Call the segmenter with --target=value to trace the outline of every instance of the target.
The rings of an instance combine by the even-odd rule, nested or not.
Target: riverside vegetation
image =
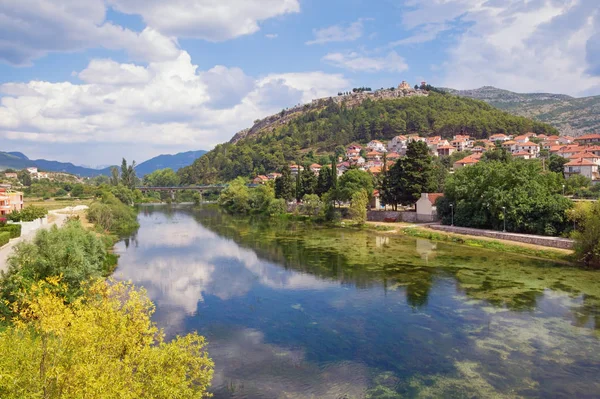
[[[166,342],[164,332],[150,320],[155,308],[144,291],[129,284],[105,281],[113,272],[117,259],[110,251],[119,236],[132,233],[138,226],[136,212],[131,205],[141,194],[119,182],[113,186],[101,185],[95,189],[96,201],[88,208],[87,219],[96,225],[96,230],[85,229],[77,217],[69,219],[64,226],[39,231],[31,242],[18,243],[8,260],[8,270],[0,274],[0,370],[0,397],[10,399],[29,397],[58,398],[79,398],[85,396],[100,398],[197,398],[206,396],[212,376],[213,364],[206,351],[204,338],[193,333]]]

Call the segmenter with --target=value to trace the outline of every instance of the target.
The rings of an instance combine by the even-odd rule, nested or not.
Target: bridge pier
[[[171,193],[171,197],[172,201],[175,201],[175,190],[171,190],[170,193]]]

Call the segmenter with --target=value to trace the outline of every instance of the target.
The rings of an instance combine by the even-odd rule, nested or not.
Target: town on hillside
[[[365,145],[353,144],[347,147],[345,155],[338,157],[337,168],[337,175],[341,176],[352,167],[377,175],[381,173],[384,168],[384,162],[387,169],[391,168],[396,161],[405,155],[408,143],[412,141],[420,141],[426,143],[432,155],[436,157],[448,157],[457,154],[465,153],[464,158],[456,160],[453,165],[454,170],[478,163],[484,152],[501,147],[515,158],[528,159],[542,158],[555,154],[569,161],[564,164],[564,174],[566,178],[579,174],[591,179],[593,184],[600,181],[600,175],[598,169],[600,165],[600,134],[590,134],[578,137],[564,136],[548,136],[531,132],[521,135],[494,134],[488,139],[475,140],[468,135],[455,135],[450,141],[439,136],[431,137],[423,137],[416,135],[397,136],[386,142],[378,140],[372,140]],[[273,172],[266,175],[258,175],[253,180],[253,184],[263,184],[280,176],[280,173]],[[291,164],[290,168],[294,176],[305,168],[302,165]],[[309,167],[315,174],[319,173],[322,166],[313,162]]]

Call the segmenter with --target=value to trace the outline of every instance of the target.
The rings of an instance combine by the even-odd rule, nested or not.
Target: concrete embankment
[[[485,237],[494,239],[511,241],[548,247],[563,249],[573,249],[573,240],[563,238],[514,233],[461,227],[435,224],[433,225],[429,225],[428,227],[435,230],[458,234]]]

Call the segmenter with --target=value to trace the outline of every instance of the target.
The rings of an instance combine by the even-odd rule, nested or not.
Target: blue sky
[[[406,80],[412,84],[425,80],[435,85],[465,89],[489,85],[520,92],[553,92],[580,96],[600,94],[600,12],[596,0],[193,0],[23,0],[18,2],[0,1],[0,134],[3,151],[22,151],[34,158],[48,158],[88,165],[117,163],[121,157],[142,161],[157,154],[211,148],[261,118],[292,105],[359,86],[390,87]]]

